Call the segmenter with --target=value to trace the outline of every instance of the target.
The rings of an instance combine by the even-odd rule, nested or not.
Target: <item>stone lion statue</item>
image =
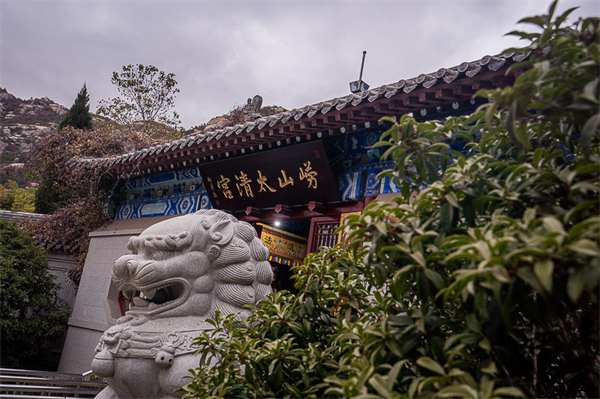
[[[216,310],[220,308],[221,314],[239,313],[238,319],[244,319],[252,312],[243,305],[254,305],[272,291],[270,285],[273,277],[266,246],[257,236],[252,226],[218,210],[203,210],[164,221],[147,228],[139,237],[131,237],[127,247],[133,254],[121,256],[114,264],[112,278],[118,289],[133,300],[129,309],[116,325],[105,331],[98,344],[92,366],[94,373],[108,381],[108,386],[95,398],[176,398],[184,394],[173,392],[187,382],[183,377],[188,374],[188,370],[198,366],[198,360],[193,353],[197,347],[192,347],[192,341],[202,330],[212,327],[204,319],[214,316]]]

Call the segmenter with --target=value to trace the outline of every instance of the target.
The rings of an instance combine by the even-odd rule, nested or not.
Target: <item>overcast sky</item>
[[[0,0],[0,86],[22,99],[47,97],[67,107],[72,105],[77,93],[86,81],[91,100],[91,111],[95,111],[99,100],[117,96],[117,89],[109,82],[113,73],[128,64],[151,64],[164,71],[175,73],[180,91],[174,104],[185,128],[205,123],[212,117],[224,114],[258,93],[264,98],[263,105],[277,105],[292,109],[349,94],[349,81],[358,80],[363,49],[367,51],[363,78],[372,88],[501,52],[504,48],[526,44],[504,34],[514,29],[535,30],[533,25],[516,25],[520,18],[547,12],[550,1],[519,0],[339,1],[93,1],[54,1]],[[561,0],[559,10],[580,6],[570,17],[600,15],[599,0]]]

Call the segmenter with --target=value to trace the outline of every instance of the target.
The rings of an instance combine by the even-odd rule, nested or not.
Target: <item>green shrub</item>
[[[562,26],[570,10],[554,19],[555,1],[547,15],[523,19],[542,28],[542,33],[511,32],[531,40],[531,53],[524,63],[512,67],[525,69],[511,88],[477,93],[491,101],[471,116],[450,118],[443,122],[418,123],[406,115],[384,135],[381,144],[397,166],[389,173],[403,183],[403,195],[392,204],[371,203],[360,216],[352,216],[348,224],[350,248],[324,249],[320,255],[310,255],[296,271],[299,294],[275,293],[238,329],[231,315],[211,321],[215,327],[197,339],[202,357],[191,383],[183,387],[189,397],[360,397],[364,398],[443,397],[489,398],[502,397],[599,397],[598,314],[600,215],[600,158],[598,152],[600,49],[598,43],[599,18],[580,20],[571,29]],[[450,150],[442,140],[452,136],[467,137],[473,144],[470,158]],[[479,143],[473,142],[474,133],[483,135]],[[418,191],[413,203],[409,203],[411,191]],[[419,190],[418,183],[427,183],[427,189]]]
[[[66,326],[68,315],[65,304],[58,296],[58,286],[48,269],[48,259],[44,250],[35,245],[31,236],[20,232],[15,223],[0,220],[0,296],[1,300],[0,317],[1,352],[0,361],[1,367],[30,367],[45,355],[61,336]]]
[[[20,188],[15,180],[8,180],[6,186],[0,185],[0,209],[31,213],[35,210],[34,202],[37,189],[33,187],[25,188]]]

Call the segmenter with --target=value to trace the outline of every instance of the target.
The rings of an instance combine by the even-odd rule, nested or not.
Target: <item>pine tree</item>
[[[86,83],[84,83],[83,87],[78,94],[73,105],[68,112],[65,118],[59,126],[59,130],[67,126],[71,126],[76,129],[89,130],[93,130],[92,120],[92,116],[89,111],[89,96],[87,90]]]

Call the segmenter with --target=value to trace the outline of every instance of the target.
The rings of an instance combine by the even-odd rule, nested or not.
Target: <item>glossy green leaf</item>
[[[591,154],[591,147],[592,139],[597,135],[600,124],[600,113],[596,113],[587,120],[582,129],[581,142],[583,153],[586,158],[590,158]]]
[[[515,387],[499,387],[501,388],[496,388],[493,392],[493,397],[512,398],[517,398],[515,397],[523,398],[527,398],[524,394],[519,388]]]
[[[582,268],[577,270],[573,273],[568,276],[567,285],[566,287],[568,296],[574,304],[577,304],[586,284],[586,270]]]
[[[476,399],[480,399],[477,391],[471,387],[465,384],[460,385],[456,385],[446,386],[436,393],[436,397],[447,398],[459,398]]]
[[[553,284],[554,262],[550,259],[546,259],[538,261],[534,264],[533,269],[535,275],[540,283],[546,291],[550,293],[552,292]]]
[[[528,267],[522,267],[517,270],[517,275],[528,284],[536,291],[541,294],[545,294],[544,286],[540,283],[531,267],[527,266]]]
[[[582,238],[573,243],[566,246],[565,247],[575,252],[579,253],[583,255],[593,256],[597,257],[600,256],[600,252],[599,247],[597,242],[584,238]]]
[[[424,356],[417,359],[416,362],[418,365],[429,370],[441,375],[446,375],[446,373],[443,367],[438,363],[434,360],[429,357]]]
[[[443,277],[437,272],[431,269],[424,269],[424,272],[428,279],[435,285],[438,290],[443,288],[445,287],[445,283]]]

